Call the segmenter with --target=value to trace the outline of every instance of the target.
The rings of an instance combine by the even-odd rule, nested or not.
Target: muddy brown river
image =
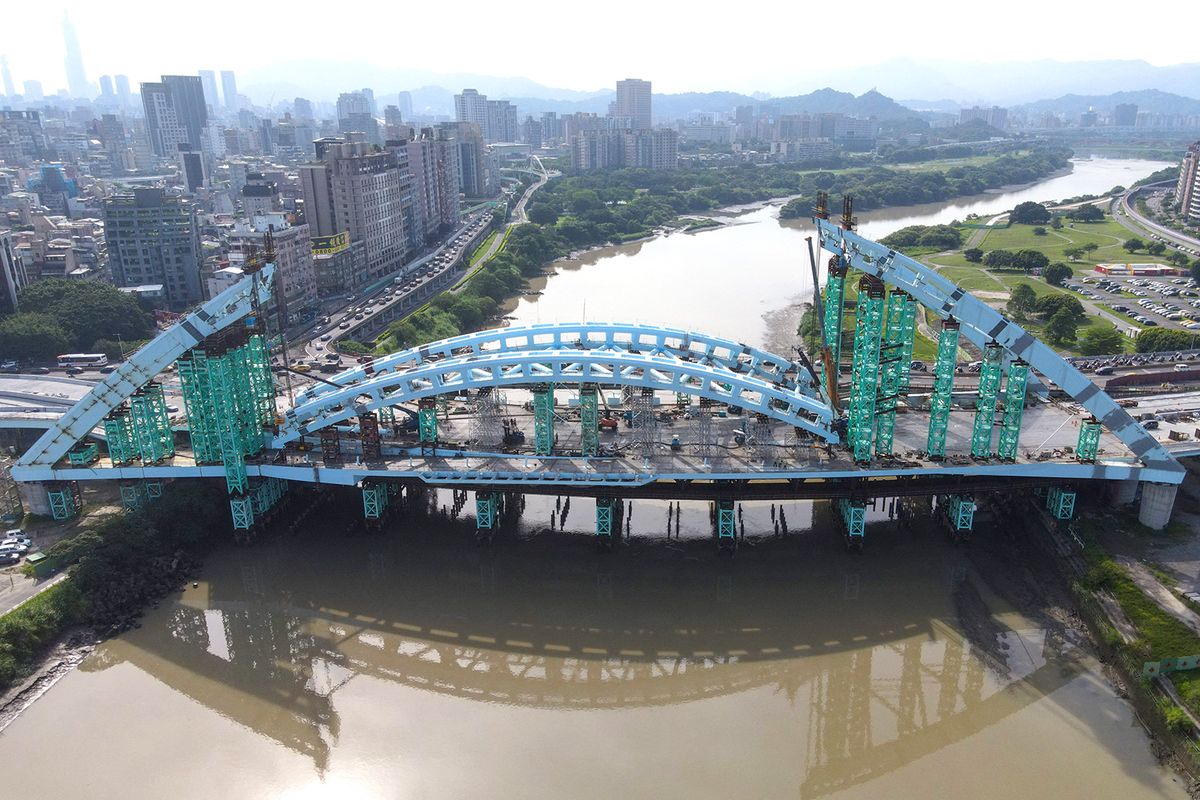
[[[989,512],[981,511],[974,543],[956,546],[916,505],[912,524],[900,525],[886,500],[871,512],[865,553],[847,554],[827,503],[744,504],[746,540],[733,559],[715,555],[707,504],[685,501],[677,518],[663,502],[633,501],[626,541],[612,553],[597,552],[592,539],[593,502],[528,496],[523,513],[489,548],[474,545],[470,504],[457,516],[449,492],[407,507],[379,535],[346,530],[360,509],[353,495],[335,498],[298,533],[212,554],[196,583],[147,613],[140,628],[102,645],[0,733],[7,798],[939,798],[1184,798],[1181,783],[1152,756],[1149,740],[1070,624],[1048,574]],[[663,311],[666,323],[685,324],[701,305],[725,294],[731,310],[701,328],[757,341],[768,338],[768,318],[800,290],[803,261],[782,267],[766,245],[728,280],[746,288],[740,294],[686,286],[687,306],[662,302],[624,319]],[[768,209],[752,212],[741,224],[692,236],[674,236],[570,266],[565,275],[602,284],[603,269],[626,271],[644,252],[654,281],[667,242],[720,242],[758,226],[764,241],[804,241],[774,221]],[[1105,190],[1158,168],[1146,162],[1104,163],[1089,184],[1079,182],[1081,163],[1069,194]],[[589,296],[589,316],[612,318],[608,289]],[[703,265],[680,256],[675,278]],[[561,276],[550,279],[543,301],[553,305]],[[523,301],[518,316],[533,314],[538,303]]]

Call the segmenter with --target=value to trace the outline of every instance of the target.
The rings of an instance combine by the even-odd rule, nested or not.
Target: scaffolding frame
[[[649,388],[643,388],[634,394],[630,402],[631,409],[631,423],[634,447],[640,451],[644,459],[650,459],[654,453],[654,449],[658,439],[658,422],[653,405],[654,395],[654,390]]]
[[[835,502],[847,536],[853,539],[861,539],[865,537],[866,516],[865,503],[860,500],[853,500],[846,498],[840,498]]]
[[[553,453],[554,439],[554,384],[536,384],[533,389],[535,455],[548,456]]]
[[[767,462],[774,455],[775,445],[770,419],[766,414],[755,413],[750,424],[748,434],[755,458]]]
[[[614,506],[616,502],[616,498],[610,497],[598,497],[596,500],[596,537],[602,537],[611,538],[613,534]]]
[[[856,311],[856,326],[853,350],[852,376],[848,434],[849,442],[855,463],[870,462],[880,370],[880,353],[883,319],[884,285],[877,277],[865,276],[860,280]]]
[[[901,380],[903,375],[905,391],[907,387],[911,356],[907,362],[905,353],[911,354],[915,316],[912,298],[904,291],[894,290],[888,294],[884,316],[886,328],[880,351],[881,371],[881,381],[876,403],[875,426],[875,452],[878,457],[892,455],[897,404],[901,393]]]
[[[1097,459],[1102,428],[1100,421],[1093,416],[1081,422],[1076,451],[1076,458],[1082,462],[1093,462]]]
[[[127,405],[123,404],[105,417],[104,423],[105,437],[110,460],[116,466],[128,463],[135,457],[135,452],[130,419]]]
[[[717,443],[713,425],[712,402],[709,398],[700,397],[698,404],[698,408],[692,421],[692,429],[698,456],[706,461],[716,456]]]
[[[1017,455],[1021,422],[1023,415],[1029,371],[1029,366],[1024,361],[1015,360],[1009,366],[1003,404],[1003,409],[997,454],[1000,459],[1007,461],[1014,461]]]
[[[983,363],[980,368],[978,389],[971,444],[971,456],[982,459],[992,457],[991,444],[1003,366],[1002,362],[1003,350],[999,344],[991,341],[985,348]]]
[[[939,338],[934,374],[934,382],[930,400],[930,414],[927,447],[928,454],[931,459],[938,460],[945,457],[945,443],[952,401],[953,385],[957,364],[957,355],[960,326],[954,319],[950,318],[943,322]]]
[[[378,462],[382,457],[382,444],[379,429],[379,421],[377,415],[372,412],[365,412],[359,415],[359,429],[362,458],[363,462]]]
[[[426,397],[418,400],[418,439],[423,451],[428,447],[436,449],[438,438],[437,400],[433,397]]]
[[[362,494],[364,518],[368,519],[377,520],[382,518],[389,504],[389,493],[385,483],[364,482],[362,486]]]
[[[1076,501],[1076,491],[1068,490],[1053,486],[1048,489],[1046,496],[1046,507],[1057,520],[1068,520],[1073,517]]]
[[[957,532],[973,530],[973,520],[976,507],[973,497],[966,495],[947,495],[942,497],[939,504],[945,511],[952,529]]]
[[[830,369],[821,371],[821,381],[828,395],[833,395],[833,390],[828,384],[828,375],[832,375],[836,382],[839,373],[844,309],[845,279],[849,268],[835,255],[828,261],[828,272],[825,290],[822,337],[823,343],[828,350],[831,361]]]
[[[732,499],[717,500],[716,517],[717,536],[719,542],[736,541],[736,522],[735,505]]]
[[[500,446],[504,440],[504,432],[503,428],[505,397],[495,389],[486,387],[479,389],[471,404],[472,408],[470,422],[471,437],[475,442],[487,446]]]
[[[582,384],[579,393],[580,422],[581,436],[581,454],[585,457],[592,457],[598,455],[599,447],[599,390],[597,384]]]

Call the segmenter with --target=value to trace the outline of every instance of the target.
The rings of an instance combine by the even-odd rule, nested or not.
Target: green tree
[[[1156,328],[1142,331],[1136,339],[1136,349],[1139,353],[1168,351],[1194,348],[1198,338],[1195,333],[1184,331],[1161,328]]]
[[[1099,249],[1100,245],[1095,242],[1088,242],[1081,246],[1083,250],[1089,256],[1095,253]]]
[[[1024,249],[1017,252],[1013,255],[1013,266],[1028,272],[1043,270],[1049,265],[1049,258],[1043,253],[1037,250],[1028,249]]]
[[[1070,261],[1077,261],[1084,253],[1083,247],[1074,246],[1072,247],[1064,248],[1063,253]]]
[[[1063,228],[1063,224],[1060,216],[1056,215],[1052,217],[1050,224],[1054,230],[1059,230]]]
[[[1035,309],[1037,301],[1036,293],[1028,284],[1020,283],[1012,291],[1007,306],[1008,310],[1016,317],[1023,318]]]
[[[1068,215],[1071,220],[1082,222],[1102,222],[1105,217],[1103,210],[1095,205],[1084,205],[1072,210]]]
[[[89,350],[97,338],[115,339],[118,334],[124,339],[130,341],[149,338],[153,331],[153,318],[142,309],[134,297],[106,284],[60,279],[48,279],[31,285],[21,292],[19,304],[23,311],[48,314],[56,319],[69,338],[71,348],[81,351]]]
[[[1166,251],[1166,246],[1161,242],[1152,242],[1146,246],[1147,253],[1157,256],[1161,255]]]
[[[529,208],[527,213],[530,221],[537,224],[544,225],[553,225],[558,221],[559,215],[557,210],[549,204],[545,203],[534,203]]]
[[[1118,354],[1123,352],[1127,338],[1114,328],[1100,327],[1092,327],[1087,329],[1079,339],[1078,350],[1084,355]]]
[[[1042,204],[1032,201],[1027,201],[1019,204],[1011,211],[1009,217],[1011,222],[1015,224],[1025,224],[1036,225],[1050,223],[1051,213]]]
[[[1070,267],[1060,262],[1056,262],[1045,267],[1042,274],[1044,279],[1050,284],[1056,286],[1062,286],[1065,281],[1073,275],[1073,273]]]
[[[1200,283],[1200,259],[1193,261],[1189,269],[1191,278],[1198,283]]]
[[[982,261],[984,253],[980,248],[967,248],[963,253],[964,258],[968,261],[974,263],[978,263]]]
[[[0,319],[0,353],[9,358],[37,361],[53,360],[57,355],[70,351],[72,341],[53,315],[38,313],[18,313]]]
[[[1014,263],[1014,254],[1010,251],[1000,249],[989,251],[984,257],[983,262],[986,266],[999,268],[1012,267]]]
[[[1121,246],[1128,252],[1132,253],[1145,248],[1145,242],[1138,238],[1134,237],[1126,240]]]
[[[1064,309],[1076,320],[1082,319],[1085,313],[1083,305],[1076,297],[1064,293],[1056,292],[1038,298],[1036,305],[1036,313],[1045,318],[1049,318]]]
[[[1166,260],[1172,264],[1179,267],[1187,266],[1189,259],[1187,255],[1179,251],[1175,251],[1167,255]]]
[[[1047,229],[1041,226],[1037,226],[1032,229],[1033,234],[1037,236],[1047,236]]]
[[[1045,327],[1045,333],[1049,341],[1054,344],[1063,345],[1071,343],[1075,341],[1078,322],[1073,314],[1065,307],[1060,307],[1050,318]]]

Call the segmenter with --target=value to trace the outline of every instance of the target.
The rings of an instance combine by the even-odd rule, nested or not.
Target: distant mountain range
[[[892,119],[915,115],[914,110],[955,113],[959,107],[977,105],[1021,106],[1035,111],[1052,110],[1075,114],[1092,106],[1102,110],[1121,102],[1136,102],[1140,110],[1194,114],[1200,92],[1200,63],[1158,67],[1139,61],[960,63],[917,63],[907,59],[894,59],[881,64],[813,72],[798,89],[814,91],[779,97],[731,92],[654,94],[655,117],[673,119],[704,111],[727,112],[739,105],[769,103],[787,113],[837,111]],[[244,93],[260,104],[272,105],[299,96],[329,103],[340,93],[371,86],[380,106],[395,102],[398,90],[410,90],[417,114],[452,116],[454,94],[469,86],[491,98],[514,101],[521,115],[544,111],[605,113],[615,93],[609,88],[587,91],[548,87],[526,78],[438,72],[426,69],[388,69],[364,62],[285,61],[240,77]],[[930,97],[943,99],[895,101],[891,97]],[[846,92],[819,87],[838,86]]]

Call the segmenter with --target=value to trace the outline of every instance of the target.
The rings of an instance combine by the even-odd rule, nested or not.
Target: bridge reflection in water
[[[516,546],[482,550],[463,546],[466,536],[429,517],[424,532],[347,540],[333,550],[325,538],[220,553],[206,569],[206,579],[148,617],[143,627],[101,647],[83,667],[94,671],[127,661],[206,707],[311,758],[320,774],[328,768],[342,730],[335,699],[344,684],[361,675],[481,703],[582,712],[685,704],[762,689],[782,695],[795,721],[788,748],[802,765],[801,797],[816,797],[869,780],[977,733],[1073,679],[1082,668],[1059,634],[1040,628],[1013,630],[999,623],[992,610],[1006,610],[963,555],[932,530],[898,530],[893,523],[879,523],[868,558],[844,554],[828,507],[818,505],[812,530],[745,549],[735,562],[714,562],[707,541],[652,544],[638,539],[615,555],[595,556],[588,537],[558,534],[529,537]]]

